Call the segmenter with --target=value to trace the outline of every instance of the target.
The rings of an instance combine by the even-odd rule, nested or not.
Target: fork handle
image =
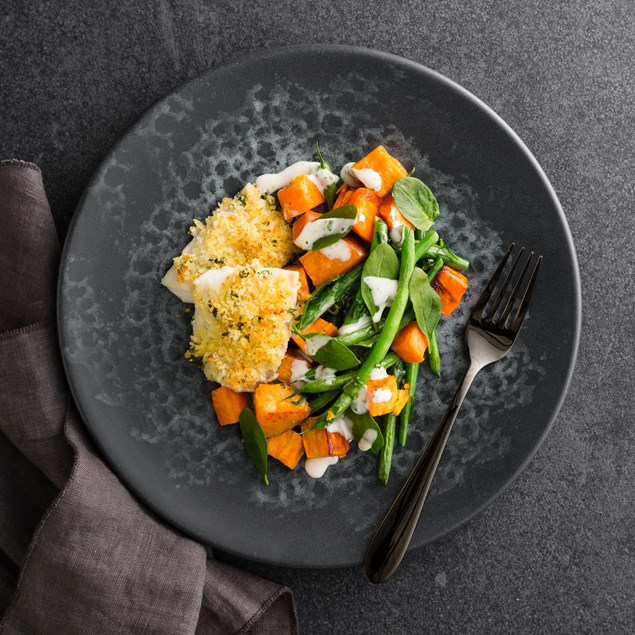
[[[405,554],[415,529],[438,465],[459,410],[475,376],[482,366],[473,361],[463,377],[452,401],[436,428],[433,434],[377,531],[367,551],[364,566],[366,575],[371,582],[376,583],[386,581],[396,570]]]

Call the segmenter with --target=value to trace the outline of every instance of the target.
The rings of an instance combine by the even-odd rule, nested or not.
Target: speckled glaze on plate
[[[553,190],[537,162],[511,129],[483,103],[454,83],[421,65],[384,53],[348,47],[312,46],[265,52],[235,61],[199,76],[154,106],[113,148],[92,179],[77,210],[65,246],[60,273],[58,315],[62,351],[69,382],[86,425],[115,472],[152,510],[185,532],[209,544],[244,557],[282,565],[314,567],[360,565],[371,536],[448,403],[467,364],[462,333],[470,308],[507,244],[514,240],[543,254],[544,261],[528,320],[511,355],[478,375],[451,436],[411,547],[415,549],[451,531],[489,504],[518,475],[547,435],[566,391],[577,352],[580,317],[579,273],[569,229]],[[389,486],[378,484],[375,459],[354,449],[320,480],[310,479],[301,468],[291,473],[270,460],[270,487],[264,486],[244,454],[237,428],[220,428],[214,420],[209,394],[211,387],[197,367],[185,360],[191,316],[180,301],[159,284],[163,274],[187,241],[192,218],[204,219],[224,195],[233,196],[245,182],[312,156],[316,140],[334,167],[362,155],[381,142],[431,187],[440,202],[441,216],[435,227],[458,252],[471,259],[470,288],[459,310],[439,327],[443,369],[440,383],[425,370],[420,376],[416,414],[406,449],[397,448]]]

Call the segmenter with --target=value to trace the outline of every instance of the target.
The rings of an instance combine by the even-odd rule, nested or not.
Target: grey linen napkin
[[[204,547],[161,522],[135,499],[99,457],[77,413],[66,384],[57,347],[55,320],[55,291],[59,247],[40,172],[35,165],[19,161],[0,161],[0,615],[0,631],[11,633],[283,633],[298,633],[296,607],[290,590],[207,557]]]

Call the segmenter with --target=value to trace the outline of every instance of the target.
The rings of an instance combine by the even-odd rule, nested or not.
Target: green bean
[[[374,223],[374,230],[371,245],[371,251],[379,244],[383,243],[388,242],[388,229],[386,224],[383,219],[376,215]]]
[[[362,262],[348,272],[334,280],[319,287],[314,291],[306,305],[298,327],[301,330],[312,323],[338,301],[358,282],[362,272],[363,266]]]
[[[304,394],[310,394],[327,392],[335,388],[341,388],[352,379],[356,378],[358,371],[354,370],[328,379],[310,381],[298,390]],[[376,365],[385,368],[389,368],[399,361],[399,357],[394,353],[390,352]]]
[[[427,232],[421,240],[417,242],[415,249],[415,261],[418,261],[426,255],[439,239],[438,234],[434,230],[430,230],[432,231]]]
[[[378,337],[377,327],[381,330],[385,324],[385,320],[381,320],[376,327],[372,324],[364,326],[357,330],[337,337],[338,341],[346,346],[359,345],[364,345],[369,339]],[[405,326],[415,319],[414,311],[411,306],[408,306],[404,313],[399,326],[398,331],[402,330]]]
[[[391,466],[395,438],[396,418],[392,412],[384,416],[384,428],[383,432],[384,438],[384,445],[380,451],[378,473],[379,480],[384,486],[388,482]]]
[[[312,413],[313,414],[318,412],[329,405],[336,398],[339,393],[339,389],[335,389],[320,393],[317,397],[310,401],[309,405]]]
[[[434,280],[436,276],[444,264],[442,257],[437,257],[427,274],[430,285]]]
[[[428,361],[431,371],[438,377],[440,377],[440,356],[437,339],[436,329],[432,331],[430,339],[428,343]]]
[[[376,334],[375,326],[371,323],[349,333],[343,335],[337,336],[337,340],[344,345],[349,346],[357,344]],[[379,322],[380,327],[383,326],[384,320]]]
[[[436,258],[439,257],[443,259],[444,263],[449,265],[455,269],[461,270],[465,270],[469,268],[469,261],[459,256],[450,250],[450,248],[445,245],[441,246],[437,245],[432,245],[421,254],[422,257]]]
[[[419,363],[408,363],[406,366],[406,376],[405,383],[409,384],[409,397],[408,401],[399,415],[400,424],[399,435],[399,442],[402,447],[405,447],[408,428],[408,426],[413,414],[415,401],[415,392],[417,379],[419,371]]]
[[[336,417],[342,414],[359,394],[369,380],[372,369],[385,358],[399,327],[408,303],[409,295],[409,281],[415,265],[415,257],[414,238],[412,230],[407,227],[404,231],[404,239],[397,291],[379,336],[368,356],[357,372],[357,376],[344,386],[343,392],[329,410],[330,418]],[[316,426],[328,424],[325,420],[316,422]]]

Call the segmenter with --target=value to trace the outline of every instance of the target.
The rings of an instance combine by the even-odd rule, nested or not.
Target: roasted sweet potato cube
[[[238,423],[241,411],[249,406],[248,398],[246,393],[239,393],[223,386],[220,386],[211,392],[212,401],[218,422],[221,426]]]
[[[322,250],[309,251],[300,257],[300,261],[305,269],[307,274],[315,286],[318,287],[332,279],[347,272],[367,257],[368,250],[364,243],[357,238],[349,234],[335,244]]]
[[[449,316],[459,304],[464,294],[468,287],[468,279],[461,273],[445,265],[444,265],[439,272],[431,285],[439,295],[441,299],[441,311],[445,317]]]
[[[267,442],[268,454],[282,463],[290,469],[294,469],[304,453],[304,447],[302,438],[298,433],[293,430],[287,430],[279,435],[268,437]]]
[[[405,384],[404,388],[398,390],[398,394],[393,412],[395,416],[399,415],[407,403],[409,399],[409,384]]]
[[[370,243],[373,237],[375,218],[379,211],[382,200],[373,190],[366,188],[359,188],[354,190],[348,201],[348,204],[356,205],[358,209],[356,220],[352,228],[361,238]]]
[[[397,159],[391,156],[383,146],[381,144],[352,166],[356,169],[372,169],[380,175],[382,180],[382,185],[376,194],[381,198],[385,197],[391,190],[394,184],[397,180],[408,175],[407,171]]]
[[[428,344],[427,338],[418,326],[416,321],[412,321],[396,335],[391,345],[392,350],[406,363],[419,363],[423,361]]]
[[[307,417],[310,413],[309,403],[300,395],[294,395],[294,388],[285,384],[260,384],[254,393],[254,412],[258,422],[267,436],[274,436],[292,428]]]
[[[391,230],[401,225],[404,225],[414,230],[414,225],[399,211],[395,203],[392,194],[388,194],[382,202],[379,208],[379,215],[386,223],[389,230]]]
[[[333,324],[321,318],[317,318],[314,322],[300,332],[303,334],[315,333],[322,334],[332,337],[337,333],[337,327]],[[306,342],[298,335],[293,335],[292,339],[302,351],[306,351]]]
[[[350,447],[349,441],[344,436],[338,432],[331,432],[327,430],[327,440],[329,447],[329,455],[332,456],[345,457]]]
[[[396,379],[394,375],[388,375],[387,377],[371,380],[367,384],[368,413],[372,416],[379,416],[393,412],[398,399],[398,391]]]
[[[353,190],[349,188],[345,183],[338,192],[338,195],[333,205],[333,209],[336,209],[345,205],[348,204],[349,200],[353,193]]]
[[[285,220],[290,220],[323,203],[324,203],[324,197],[317,186],[306,174],[301,174],[293,179],[289,185],[278,192],[278,197],[283,213]]]
[[[326,429],[315,429],[302,434],[302,440],[304,445],[304,449],[307,459],[314,458],[328,457],[330,448]]]

